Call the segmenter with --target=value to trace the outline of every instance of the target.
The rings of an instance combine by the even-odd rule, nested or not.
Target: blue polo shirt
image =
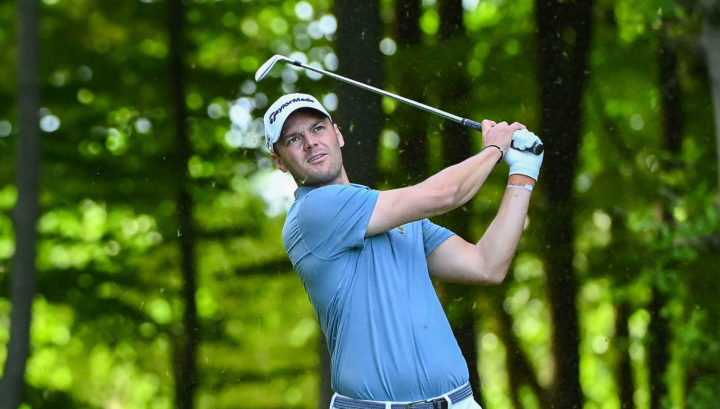
[[[467,366],[432,284],[425,257],[453,233],[425,219],[413,222],[372,237],[364,238],[379,192],[359,185],[331,185],[319,188],[301,187],[295,192],[296,200],[288,213],[283,232],[283,242],[294,268],[302,280],[327,341],[331,357],[332,387],[339,394],[353,398],[382,401],[412,401],[438,396],[463,385],[469,378]]]

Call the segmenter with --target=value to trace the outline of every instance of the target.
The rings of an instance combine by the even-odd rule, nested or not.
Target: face
[[[275,145],[272,157],[278,168],[284,172],[290,172],[298,184],[319,187],[332,184],[349,184],[342,163],[341,147],[345,144],[343,138],[336,125],[333,125],[327,117],[318,112],[309,110],[300,110],[293,113],[286,121],[283,127],[280,138]]]

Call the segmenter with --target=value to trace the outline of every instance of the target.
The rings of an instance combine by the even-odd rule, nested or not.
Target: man
[[[386,191],[378,191],[350,183],[342,162],[343,136],[324,107],[312,96],[305,94],[288,94],[274,102],[264,116],[266,145],[279,169],[292,174],[299,187],[283,228],[283,243],[294,268],[302,280],[328,344],[331,360],[333,396],[331,409],[383,409],[478,408],[468,384],[468,369],[431,282],[431,277],[458,282],[498,284],[504,279],[521,235],[532,189],[539,173],[542,157],[510,148],[511,141],[521,149],[540,141],[520,123],[483,121],[483,150],[463,162],[447,168],[417,185]],[[478,243],[472,244],[426,219],[461,206],[474,196],[496,164],[503,158],[510,166],[509,182],[497,215]]]

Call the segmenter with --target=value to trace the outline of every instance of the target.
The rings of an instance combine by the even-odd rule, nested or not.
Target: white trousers
[[[460,401],[453,403],[449,405],[449,409],[483,409],[478,403],[474,401],[473,397],[469,397]],[[404,403],[402,402],[384,402],[387,408],[389,409],[393,403]],[[339,409],[334,406],[334,395],[330,405],[330,409]]]
[[[452,391],[440,396],[446,399],[449,403],[448,409],[483,409],[478,403],[474,401],[473,396],[469,396],[459,401],[451,403],[449,397],[447,396],[455,391]],[[391,409],[393,404],[407,404],[410,402],[390,402],[370,401],[376,404],[384,404],[386,409]],[[342,396],[336,393],[335,393],[332,398],[329,409],[341,409],[335,406],[335,402],[336,398]],[[455,389],[458,390],[463,387]],[[465,387],[466,385],[462,386]]]

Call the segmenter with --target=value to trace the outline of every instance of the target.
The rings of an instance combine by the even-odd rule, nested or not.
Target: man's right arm
[[[466,203],[478,192],[504,151],[508,151],[514,131],[525,128],[522,124],[516,123],[509,125],[504,122],[497,124],[487,120],[482,122],[483,128],[483,146],[488,148],[458,164],[446,168],[421,183],[409,187],[380,192],[374,209],[369,221],[365,236],[368,237],[385,232],[400,225],[445,213]],[[499,149],[489,145],[496,145]]]

